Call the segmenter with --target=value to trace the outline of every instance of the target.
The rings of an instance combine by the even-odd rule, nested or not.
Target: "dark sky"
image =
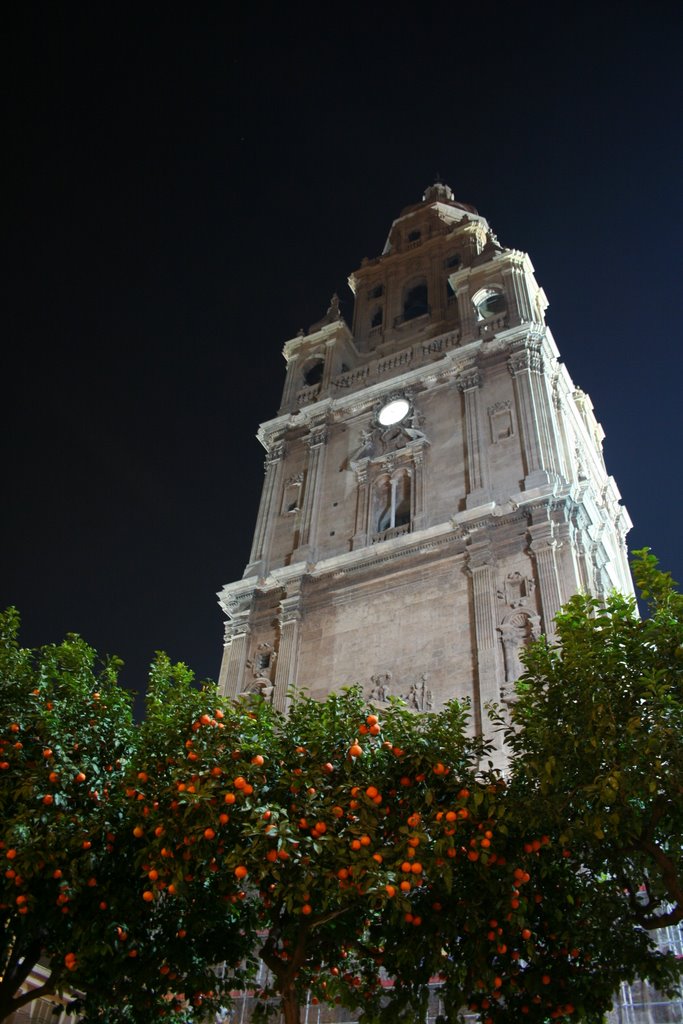
[[[223,620],[214,595],[221,585],[241,575],[248,556],[262,478],[263,453],[254,436],[259,422],[275,415],[284,376],[281,344],[322,315],[336,290],[349,320],[353,307],[346,279],[365,255],[379,255],[392,219],[439,175],[489,219],[502,244],[528,251],[550,302],[548,319],[572,379],[590,394],[606,434],[605,455],[635,524],[630,546],[650,545],[678,579],[683,580],[680,381],[683,368],[681,315],[682,155],[681,7],[676,4],[436,4],[320,5],[315,15],[299,4],[257,5],[230,13],[226,4],[169,5],[18,3],[3,28],[4,220],[8,256],[2,317],[2,565],[0,603],[19,606],[27,645],[49,642],[75,630],[100,650],[124,657],[126,685],[142,688],[153,651],[162,648],[208,677],[219,672]]]

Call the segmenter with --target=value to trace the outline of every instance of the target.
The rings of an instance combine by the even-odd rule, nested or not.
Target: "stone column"
[[[276,441],[268,451],[265,464],[265,475],[260,504],[249,563],[244,573],[245,577],[252,575],[260,575],[267,562],[274,519],[277,515],[277,501],[280,489],[280,480],[283,460],[286,451],[284,441]]]
[[[414,471],[411,491],[412,515],[412,528],[416,531],[424,528],[426,524],[424,473],[424,453],[425,441],[417,441],[412,446]]]
[[[368,542],[369,491],[368,484],[368,459],[363,459],[362,461],[353,465],[356,478],[357,490],[357,499],[354,535],[352,539],[352,550],[365,547]]]
[[[479,394],[481,382],[481,376],[477,367],[463,372],[457,379],[457,386],[463,395],[465,410],[465,442],[468,476],[468,491],[466,499],[466,508],[473,508],[490,501],[487,466],[482,446],[482,433],[480,423]]]
[[[298,666],[299,626],[301,619],[300,601],[302,597],[298,588],[295,594],[284,598],[280,603],[279,621],[280,635],[278,648],[274,686],[273,703],[275,708],[283,713],[287,711],[289,704],[289,690],[296,682]]]
[[[508,361],[508,368],[513,378],[517,401],[521,431],[522,447],[526,471],[524,485],[527,490],[549,483],[551,479],[551,463],[547,433],[547,419],[541,408],[542,402],[538,386],[538,379],[543,373],[543,363],[541,354],[537,347],[526,344],[524,348],[512,353]]]
[[[247,657],[249,641],[251,630],[245,615],[225,624],[225,645],[218,685],[220,693],[229,697],[235,697],[242,691],[244,672]]]
[[[531,538],[530,549],[535,560],[537,569],[539,591],[544,631],[548,640],[553,641],[556,637],[554,618],[563,605],[562,593],[557,561],[557,557],[559,546],[557,539],[549,533],[547,524],[536,526],[530,526],[529,531]]]
[[[476,655],[478,682],[478,700],[475,709],[477,731],[487,732],[485,705],[491,701],[500,702],[500,656],[498,636],[496,625],[497,614],[496,595],[496,572],[491,544],[487,540],[472,544],[469,550],[467,569],[471,578],[476,642]],[[501,744],[496,739],[496,746]]]
[[[292,554],[292,562],[309,560],[314,557],[319,503],[323,472],[325,447],[327,439],[327,428],[323,425],[312,429],[307,439],[309,454],[304,487],[304,493],[300,532],[298,546]]]

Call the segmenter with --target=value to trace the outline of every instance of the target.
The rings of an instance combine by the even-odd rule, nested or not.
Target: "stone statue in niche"
[[[374,430],[363,430],[361,434],[360,445],[356,452],[351,456],[350,463],[356,463],[364,459],[372,458],[375,455]]]
[[[512,684],[523,674],[524,668],[520,656],[523,647],[540,636],[541,628],[540,615],[519,611],[507,617],[503,623],[497,627],[503,648],[505,675],[505,682],[513,689]]]
[[[391,694],[391,686],[392,672],[384,672],[371,676],[371,688],[368,697],[369,700],[376,701],[383,703],[388,701]]]

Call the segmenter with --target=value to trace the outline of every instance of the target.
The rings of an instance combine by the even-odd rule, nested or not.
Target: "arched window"
[[[322,381],[324,366],[324,361],[321,359],[317,359],[309,364],[305,369],[303,374],[306,387],[311,387],[318,384]]]
[[[487,288],[481,290],[474,295],[472,300],[474,305],[478,321],[486,320],[505,312],[506,308],[505,296],[498,290],[491,288]]]
[[[428,298],[428,290],[426,281],[421,281],[411,286],[407,291],[404,298],[403,311],[403,320],[408,321],[429,313]]]
[[[383,322],[383,311],[382,307],[377,307],[373,312],[371,319],[371,328],[375,328],[381,326]]]

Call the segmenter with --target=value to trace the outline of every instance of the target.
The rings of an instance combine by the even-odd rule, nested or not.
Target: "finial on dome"
[[[454,194],[451,188],[447,185],[439,180],[440,177],[437,172],[437,179],[435,183],[425,190],[423,197],[423,202],[454,201]]]

